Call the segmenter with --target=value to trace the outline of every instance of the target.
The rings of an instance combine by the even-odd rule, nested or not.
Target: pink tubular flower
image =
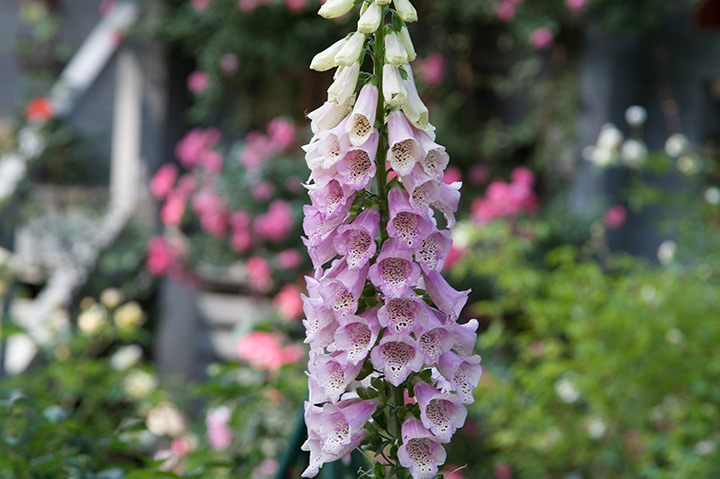
[[[164,199],[171,190],[178,176],[178,170],[176,166],[172,164],[165,164],[159,169],[153,177],[150,183],[150,192],[158,199]]]
[[[210,80],[208,74],[204,72],[200,71],[193,71],[188,77],[187,82],[187,86],[190,92],[197,95],[201,94],[208,88]]]
[[[554,41],[554,37],[551,31],[546,28],[542,27],[536,29],[531,33],[530,38],[530,42],[533,47],[539,50],[544,50],[548,49],[553,45]]]
[[[274,303],[276,307],[285,321],[288,321],[296,319],[302,314],[303,305],[300,292],[296,285],[289,284],[284,286],[283,286],[274,298]]]
[[[627,215],[627,211],[625,207],[619,204],[613,206],[606,211],[603,217],[603,223],[610,229],[618,229],[625,223]]]
[[[403,442],[398,451],[398,455],[401,465],[409,469],[413,479],[432,479],[438,474],[438,466],[444,464],[446,457],[446,453],[440,444],[439,440],[433,436],[431,432],[426,429],[419,420],[413,417],[404,421],[402,425],[402,436]]]
[[[450,167],[445,170],[445,174],[443,180],[444,183],[448,185],[458,181],[462,181],[462,173],[459,168],[455,167]]]

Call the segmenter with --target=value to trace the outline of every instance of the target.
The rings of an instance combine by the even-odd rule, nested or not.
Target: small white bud
[[[415,60],[417,56],[413,43],[408,30],[405,26],[399,31],[399,37],[402,43],[405,48],[407,53],[408,61],[411,62]]]
[[[418,19],[417,12],[409,0],[393,0],[396,12],[397,12],[401,19],[408,23],[417,21]]]
[[[359,74],[360,66],[357,62],[349,66],[339,68],[337,77],[328,90],[328,102],[338,105],[342,105],[346,103],[349,98],[354,94]]]
[[[341,16],[347,13],[351,10],[354,5],[354,0],[327,0],[327,2],[320,7],[319,11],[319,15],[325,18],[336,18]]]
[[[372,34],[379,28],[382,18],[381,19],[382,8],[376,3],[372,3],[361,16],[358,22],[358,31],[367,34]]]
[[[401,78],[398,68],[390,64],[385,64],[383,67],[383,95],[386,103],[395,106],[401,106],[406,100],[407,96],[407,92]]]
[[[316,71],[326,71],[339,65],[335,62],[335,57],[346,44],[348,41],[347,37],[339,40],[323,51],[315,55],[311,63],[310,68]]]
[[[399,37],[395,32],[390,32],[385,38],[385,50],[386,62],[396,66],[402,66],[408,64],[408,58],[406,50]]]
[[[338,65],[349,66],[359,61],[360,56],[365,43],[365,35],[361,33],[354,33],[337,54],[335,57],[335,63]]]

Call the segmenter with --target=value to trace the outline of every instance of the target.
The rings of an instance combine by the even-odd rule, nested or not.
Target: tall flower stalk
[[[307,341],[311,348],[308,367],[309,399],[304,406],[308,437],[302,448],[310,452],[310,464],[302,477],[315,477],[324,463],[339,460],[358,447],[377,463],[363,477],[432,479],[447,457],[443,446],[463,424],[481,374],[480,357],[473,354],[478,321],[457,322],[470,292],[454,290],[440,274],[453,241],[449,237],[460,196],[460,183],[445,184],[442,180],[449,160],[445,148],[435,142],[434,128],[429,122],[428,110],[418,95],[410,65],[416,56],[406,23],[417,21],[417,11],[407,0],[343,0],[327,0],[318,13],[328,19],[344,15],[360,4],[359,29],[317,54],[310,67],[321,72],[337,67],[326,103],[308,115],[315,136],[304,148],[311,173],[307,185],[311,202],[304,210],[304,240],[316,270],[307,280],[308,295],[303,297]],[[372,71],[362,71],[361,65],[372,62]]]

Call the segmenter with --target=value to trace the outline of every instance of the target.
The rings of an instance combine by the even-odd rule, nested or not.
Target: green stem
[[[388,148],[387,141],[387,128],[384,120],[385,110],[385,102],[383,94],[383,81],[382,76],[385,54],[384,42],[385,32],[384,20],[379,27],[375,34],[374,55],[374,73],[377,79],[379,91],[376,118],[376,122],[380,124],[379,131],[379,138],[378,149],[376,155],[376,160],[377,170],[376,174],[378,189],[378,205],[380,209],[381,217],[380,233],[382,243],[388,238],[387,229],[387,221],[389,216],[387,190],[386,153]],[[383,6],[382,17],[384,19],[388,10],[387,6]]]
[[[400,386],[398,387],[392,387],[393,391],[393,401],[396,408],[404,407],[404,388]],[[402,435],[401,430],[403,418],[399,417],[399,415],[395,413],[394,420],[394,432],[395,438],[399,447],[402,443]]]

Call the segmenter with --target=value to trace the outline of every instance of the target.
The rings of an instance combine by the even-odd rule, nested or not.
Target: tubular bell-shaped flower
[[[306,278],[308,295],[302,295],[306,341],[310,348],[308,368],[309,400],[304,407],[308,438],[302,448],[310,453],[310,463],[302,477],[315,477],[324,463],[338,460],[358,446],[371,449],[380,442],[392,467],[407,467],[413,479],[433,479],[446,458],[443,446],[466,420],[466,408],[482,372],[479,356],[473,355],[478,320],[457,323],[470,291],[456,291],[440,274],[453,243],[450,236],[460,198],[461,182],[444,184],[444,171],[450,160],[445,148],[436,142],[427,107],[419,97],[409,62],[417,56],[405,23],[417,20],[417,12],[409,0],[327,0],[319,12],[328,19],[343,15],[361,3],[357,30],[314,57],[311,68],[323,71],[338,66],[325,104],[308,115],[314,137],[304,148],[306,162],[311,172],[306,186],[312,204],[304,206],[303,239],[316,270]],[[373,72],[359,73],[365,54],[372,54]],[[388,183],[388,165],[398,177]],[[378,479],[373,470],[363,473],[370,479]],[[366,437],[369,433],[382,434],[382,440]],[[405,404],[406,394],[418,401]]]

